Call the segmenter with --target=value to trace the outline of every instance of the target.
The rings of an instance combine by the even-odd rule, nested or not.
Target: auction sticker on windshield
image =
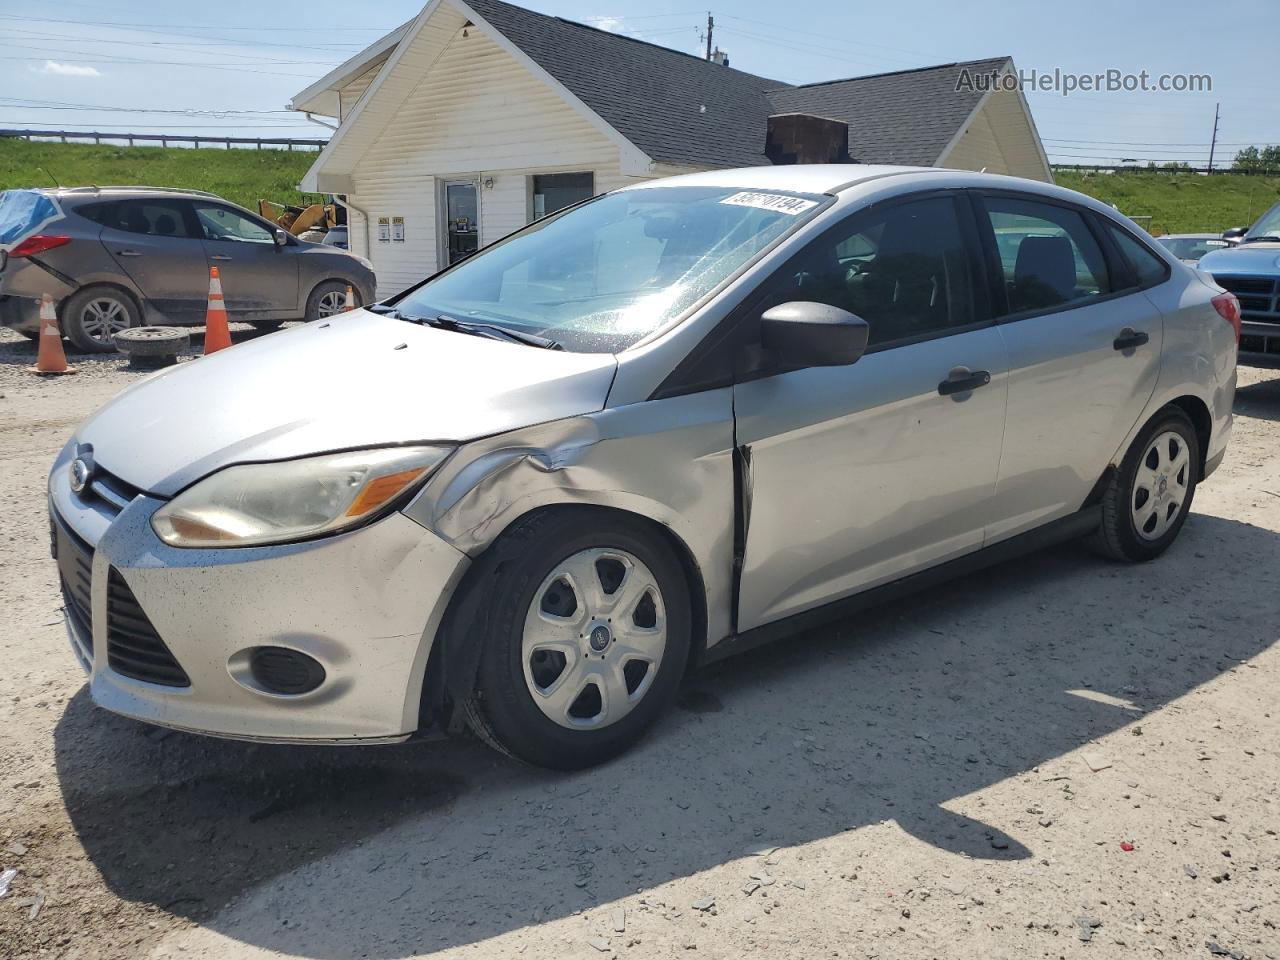
[[[816,201],[785,195],[747,191],[737,193],[719,201],[724,204],[747,206],[779,212],[794,216],[805,212],[818,205]]]

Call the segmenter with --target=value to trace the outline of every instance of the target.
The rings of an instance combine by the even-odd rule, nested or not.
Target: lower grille
[[[120,573],[113,567],[109,569],[107,591],[107,649],[108,663],[112,670],[124,676],[145,682],[174,687],[190,687],[190,679],[163,642]]]
[[[70,531],[59,521],[53,518],[53,536],[61,587],[65,608],[72,625],[72,632],[85,660],[92,662],[91,572],[93,552],[90,546]]]

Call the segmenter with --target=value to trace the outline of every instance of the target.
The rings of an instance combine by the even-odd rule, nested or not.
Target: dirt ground
[[[94,709],[64,634],[54,565],[48,557],[43,485],[49,463],[76,423],[134,378],[118,357],[81,359],[78,376],[43,382],[22,373],[32,345],[0,332],[0,777],[0,868],[19,871],[0,902],[0,958],[288,957],[340,960],[434,957],[832,957],[873,958],[1280,957],[1280,648],[1280,373],[1242,370],[1234,440],[1223,468],[1197,493],[1194,514],[1165,558],[1143,567],[1108,564],[1069,544],[729,662],[689,679],[676,709],[636,751],[606,767],[565,777],[518,766],[469,741],[358,748],[261,747],[165,732]]]

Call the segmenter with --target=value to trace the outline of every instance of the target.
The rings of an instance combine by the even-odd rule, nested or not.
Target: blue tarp
[[[38,233],[50,222],[62,218],[63,214],[57,201],[44,193],[33,190],[8,190],[0,193],[0,250],[9,250],[29,237]]]

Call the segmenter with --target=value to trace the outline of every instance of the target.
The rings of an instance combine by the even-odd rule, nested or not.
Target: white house
[[[493,0],[431,0],[415,19],[393,31],[294,97],[290,108],[337,119],[340,126],[301,182],[302,190],[346,195],[352,249],[374,261],[381,296],[389,295],[540,216],[582,199],[645,179],[704,169],[770,163],[765,147],[774,116],[802,114],[848,125],[848,157],[861,162],[962,167],[1050,180],[1049,165],[1022,93],[959,82],[965,69],[972,75],[1012,72],[1012,61],[1005,57],[798,86],[788,85],[673,50]]]

